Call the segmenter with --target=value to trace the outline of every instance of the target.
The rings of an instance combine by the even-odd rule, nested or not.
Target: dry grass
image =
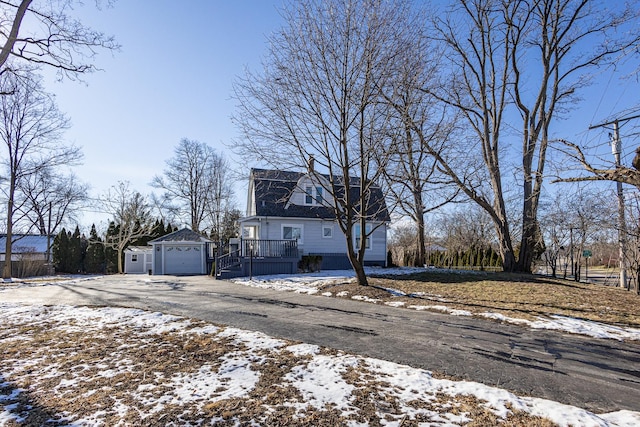
[[[413,402],[400,402],[397,396],[389,392],[391,385],[378,375],[364,362],[346,369],[341,375],[345,382],[354,385],[349,414],[332,405],[319,409],[307,403],[301,393],[287,378],[294,368],[307,365],[313,356],[294,354],[286,350],[249,350],[252,370],[260,375],[257,384],[243,396],[205,400],[178,399],[166,382],[171,378],[198,373],[205,365],[215,376],[225,359],[247,350],[243,344],[220,332],[203,334],[191,329],[203,326],[203,322],[193,321],[183,330],[159,333],[151,333],[143,327],[102,326],[84,323],[74,330],[69,323],[48,319],[45,313],[44,320],[20,324],[8,321],[0,332],[0,358],[4,362],[0,378],[0,411],[11,406],[11,412],[24,418],[21,422],[7,421],[4,426],[77,425],[190,425],[341,426],[356,422],[372,426],[401,421],[402,426],[416,426],[420,423],[437,424],[451,414],[463,417],[462,425],[475,426],[500,425],[516,427],[527,426],[549,427],[553,424],[547,420],[514,410],[505,418],[501,418],[481,400],[471,396],[437,393],[417,394]],[[426,410],[413,417],[408,417],[402,410],[407,406]],[[321,349],[321,355],[338,357],[343,354],[330,349]],[[194,388],[193,397],[201,392]],[[284,341],[283,345],[294,344]]]
[[[455,309],[468,310],[475,314],[487,312],[496,312],[510,317],[534,320],[540,316],[561,315],[611,324],[640,327],[640,295],[618,288],[539,276],[502,273],[466,273],[454,274],[436,271],[428,272],[404,276],[372,277],[369,281],[371,286],[367,287],[358,286],[352,283],[327,287],[322,292],[330,292],[334,295],[344,291],[348,292],[348,296],[363,295],[385,302],[401,301],[408,305],[440,305]],[[399,290],[411,296],[401,297],[395,296],[385,289]]]
[[[172,391],[165,385],[167,379],[180,375],[193,374],[206,365],[214,373],[219,370],[225,356],[244,350],[243,345],[224,336],[193,333],[188,329],[202,326],[203,322],[193,321],[186,331],[148,335],[143,329],[102,327],[95,330],[70,330],[68,326],[45,321],[40,323],[4,324],[0,334],[0,358],[3,362],[3,370],[0,374],[0,395],[10,396],[14,390],[25,390],[11,398],[0,400],[0,409],[13,405],[11,411],[25,417],[22,423],[6,422],[5,426],[63,425],[96,416],[105,425],[207,425],[211,423],[223,426],[257,424],[270,426],[343,425],[355,422],[376,426],[398,421],[403,427],[435,422],[438,416],[464,415],[466,426],[497,425],[515,427],[525,426],[546,427],[554,425],[548,420],[513,410],[506,419],[500,418],[483,402],[472,396],[439,393],[426,399],[418,394],[412,402],[402,402],[388,392],[390,385],[362,364],[342,373],[343,379],[354,386],[351,415],[330,406],[319,409],[305,403],[299,391],[286,378],[293,368],[309,363],[309,356],[298,356],[286,351],[267,351],[251,356],[255,359],[250,368],[260,374],[259,382],[246,396],[200,402],[163,401]],[[481,313],[489,311],[526,319],[555,314],[640,328],[640,297],[622,289],[542,277],[499,273],[449,274],[427,272],[415,275],[371,278],[369,288],[350,283],[323,288],[334,295],[342,291],[383,301],[402,301],[409,305],[439,305]],[[424,409],[426,415],[406,417],[402,410],[403,405]],[[396,289],[413,296],[395,296],[386,289]],[[324,354],[335,355],[334,351],[324,349]]]

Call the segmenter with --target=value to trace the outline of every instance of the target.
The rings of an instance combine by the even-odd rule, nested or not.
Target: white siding
[[[283,238],[282,233],[282,225],[301,225],[303,229],[303,234],[302,243],[298,246],[302,254],[313,253],[335,253],[346,254],[346,239],[337,223],[331,221],[311,219],[293,218],[263,218],[260,223],[260,238],[264,239],[279,240]],[[371,249],[366,251],[365,256],[365,260],[382,260],[386,259],[386,226],[383,225],[373,231],[371,238]],[[332,238],[323,238],[322,233],[322,226],[333,224],[333,234]]]
[[[305,200],[307,195],[306,190],[307,187],[312,187],[313,190],[312,195],[315,199],[316,195],[316,187],[322,187],[322,193],[323,205],[327,206],[331,206],[333,200],[331,196],[326,189],[328,186],[326,182],[324,186],[313,180],[310,177],[306,176],[299,180],[289,200],[290,204],[303,206],[308,205]]]
[[[255,187],[253,179],[251,179],[249,183],[248,194],[247,207],[246,212],[246,216],[255,216],[256,214],[255,191]]]
[[[151,265],[152,251],[150,247],[148,250],[125,251],[124,273],[129,274],[135,274],[148,273],[148,270],[152,268]]]
[[[379,228],[373,230],[371,237],[371,249],[366,252],[365,256],[365,260],[369,259],[374,260],[385,260],[387,248],[386,247],[386,227],[383,223]]]

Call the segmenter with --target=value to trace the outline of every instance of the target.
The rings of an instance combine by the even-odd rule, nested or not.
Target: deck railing
[[[264,258],[276,257],[277,258],[285,258],[298,257],[298,253],[297,240],[275,240],[253,239],[240,239],[240,255],[245,257]]]
[[[273,240],[251,239],[240,239],[238,243],[231,245],[237,248],[228,253],[215,258],[215,278],[222,278],[238,277],[246,275],[250,277],[254,274],[289,274],[297,272],[298,256],[297,240]]]
[[[240,250],[236,250],[224,255],[217,257],[216,266],[216,271],[219,272],[240,265]]]

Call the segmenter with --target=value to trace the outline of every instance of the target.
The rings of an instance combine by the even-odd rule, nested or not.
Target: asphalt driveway
[[[190,317],[250,330],[260,331],[275,337],[301,341],[435,371],[460,379],[475,381],[513,391],[519,394],[550,399],[601,413],[624,409],[640,411],[640,343],[598,339],[552,331],[536,330],[480,319],[376,305],[357,301],[253,288],[215,280],[206,276],[190,277],[118,275],[66,284],[8,289],[0,292],[0,302],[112,306],[132,307]]]

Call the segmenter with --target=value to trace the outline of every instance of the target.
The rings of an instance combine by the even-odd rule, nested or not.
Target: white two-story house
[[[252,169],[250,175],[246,216],[240,220],[241,236],[245,239],[274,240],[296,240],[299,255],[322,255],[322,270],[351,268],[347,255],[347,240],[336,219],[332,196],[325,189],[330,188],[327,176],[297,172],[257,169]],[[367,212],[369,218],[365,228],[368,235],[366,239],[365,265],[386,266],[387,252],[387,229],[390,218],[380,187],[373,187]],[[360,225],[355,225],[350,242],[356,249],[360,244]],[[359,192],[360,179],[351,177],[350,186],[352,192]]]

